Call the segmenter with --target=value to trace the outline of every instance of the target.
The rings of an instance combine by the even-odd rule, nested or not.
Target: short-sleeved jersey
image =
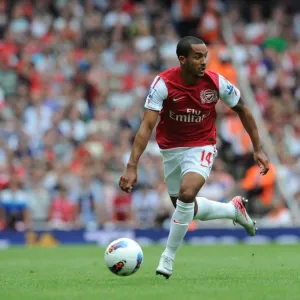
[[[205,74],[197,84],[192,86],[186,86],[182,80],[179,66],[165,71],[156,76],[151,86],[145,104],[145,108],[153,110],[160,111],[160,120],[156,130],[156,139],[160,149],[168,149],[182,147],[187,147],[211,145],[216,144],[216,129],[215,125],[216,117],[216,113],[215,106],[220,98],[228,107],[233,107],[238,103],[240,96],[240,91],[231,83],[218,73],[206,70]]]

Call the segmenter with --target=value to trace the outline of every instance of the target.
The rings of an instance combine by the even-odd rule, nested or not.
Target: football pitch
[[[154,274],[163,246],[144,247],[144,261],[139,271],[131,277],[118,277],[111,273],[104,265],[104,249],[96,247],[60,247],[51,249],[33,248],[11,248],[7,250],[0,251],[0,300],[32,300],[46,299],[72,300],[127,299],[186,300],[193,299],[236,300],[300,299],[300,245],[290,246],[269,245],[265,246],[244,245],[224,246],[190,246],[184,245],[179,250],[176,261],[173,276],[168,280]]]

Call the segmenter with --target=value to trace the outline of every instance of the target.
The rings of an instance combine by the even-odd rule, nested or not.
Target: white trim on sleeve
[[[221,75],[219,73],[219,92],[220,98],[225,104],[231,108],[237,105],[238,102],[241,94],[238,88],[236,87],[230,82]]]
[[[167,87],[164,81],[160,76],[156,76],[151,85],[148,96],[147,95],[146,101],[144,107],[148,109],[159,111],[161,110],[163,105],[163,101],[168,97],[168,92]]]

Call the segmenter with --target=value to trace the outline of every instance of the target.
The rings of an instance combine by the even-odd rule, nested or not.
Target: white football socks
[[[184,203],[178,199],[177,202],[176,208],[174,212],[171,220],[169,236],[168,235],[167,245],[165,250],[163,256],[164,254],[173,259],[175,258],[176,252],[181,243],[182,243],[183,239],[187,232],[188,228],[190,224],[193,219],[194,213],[194,203]]]
[[[225,219],[225,218],[234,220],[235,218],[235,208],[233,204],[231,202],[227,203],[222,203],[210,200],[206,198],[202,197],[196,197],[196,199],[198,206],[198,211],[194,218],[194,219],[198,219],[202,221],[212,220],[219,219]]]

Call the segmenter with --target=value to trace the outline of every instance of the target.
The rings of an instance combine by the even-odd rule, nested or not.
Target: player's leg
[[[247,213],[245,207],[246,200],[239,196],[232,199],[229,203],[222,203],[210,200],[203,197],[196,197],[195,201],[198,205],[195,205],[195,217],[193,218],[203,221],[219,219],[230,219],[242,225],[249,234],[253,236],[256,232],[255,223],[251,219]],[[217,152],[214,146],[205,146],[201,147],[191,148],[184,157],[182,167],[183,173],[192,170],[200,174],[207,180],[209,176],[215,158],[217,154]]]
[[[181,163],[182,167],[182,176],[191,171],[201,176],[201,187],[205,182],[208,178],[215,158],[217,154],[215,146],[205,146],[203,147],[197,147],[186,150],[182,157]],[[204,221],[209,220],[219,219],[226,218],[234,220],[235,216],[235,207],[230,203],[221,203],[207,199],[203,197],[195,197],[194,214],[194,218]],[[168,176],[166,181],[167,185],[169,184],[172,194],[169,192],[171,200],[176,209],[176,205],[178,197],[178,193],[175,192],[176,196],[173,196],[175,188],[174,183],[179,182],[173,180],[173,186]]]
[[[166,248],[161,257],[156,273],[165,276],[166,278],[170,277],[173,271],[173,262],[175,258],[177,250],[180,245],[181,244],[190,224],[193,219],[194,215],[195,198],[201,188],[205,182],[205,180],[200,174],[193,172],[187,172],[183,177],[180,185],[180,189],[178,198],[176,204],[176,208],[173,214],[171,221],[169,234]]]
[[[204,206],[203,210],[199,209],[198,201],[195,201],[196,196],[208,177],[210,169],[212,164],[212,160],[207,159],[208,165],[206,172],[203,172],[204,164],[199,169],[200,161],[203,156],[201,151],[206,151],[206,159],[210,157],[208,150],[215,151],[213,146],[203,148],[192,148],[181,152],[176,150],[175,152],[172,151],[163,153],[164,159],[165,182],[167,186],[170,197],[175,207],[171,222],[169,235],[166,249],[162,255],[157,270],[157,274],[162,274],[167,278],[172,275],[173,267],[173,262],[176,252],[184,237],[188,229],[190,223],[195,215],[209,217],[213,215],[207,214],[207,210],[214,208],[210,205],[205,205],[204,201],[200,203]],[[222,208],[223,214],[228,217],[228,210],[230,210],[230,214],[235,211],[234,206],[230,205]]]
[[[203,221],[213,220],[220,219],[231,219],[235,223],[237,223],[244,227],[248,234],[252,236],[256,235],[257,228],[255,227],[256,223],[255,221],[252,221],[246,210],[245,205],[248,201],[244,198],[239,196],[235,196],[229,203],[222,203],[211,200],[204,197],[196,197],[195,200],[194,214],[194,218]],[[173,204],[176,209],[176,205],[177,197],[170,197]]]
[[[234,220],[235,216],[235,211],[234,206],[230,203],[221,203],[214,201],[208,199],[203,197],[196,197],[194,201],[195,202],[194,211],[194,219],[198,219],[202,221],[212,220],[219,219],[230,219]],[[170,198],[174,207],[176,208],[177,201],[178,197],[174,197],[170,196]]]
[[[196,197],[195,202],[195,212],[194,219],[205,221],[219,219],[230,219],[242,225],[249,234],[253,236],[256,231],[255,224],[248,215],[245,206],[246,200],[239,196],[232,199],[229,203],[222,203],[210,200],[203,197]],[[212,165],[217,154],[216,150],[214,146],[207,146],[203,147],[197,147],[187,150],[183,158],[182,169],[183,174],[191,170],[202,175],[206,181],[209,177]],[[176,208],[176,202],[177,198],[170,195],[172,203]]]

